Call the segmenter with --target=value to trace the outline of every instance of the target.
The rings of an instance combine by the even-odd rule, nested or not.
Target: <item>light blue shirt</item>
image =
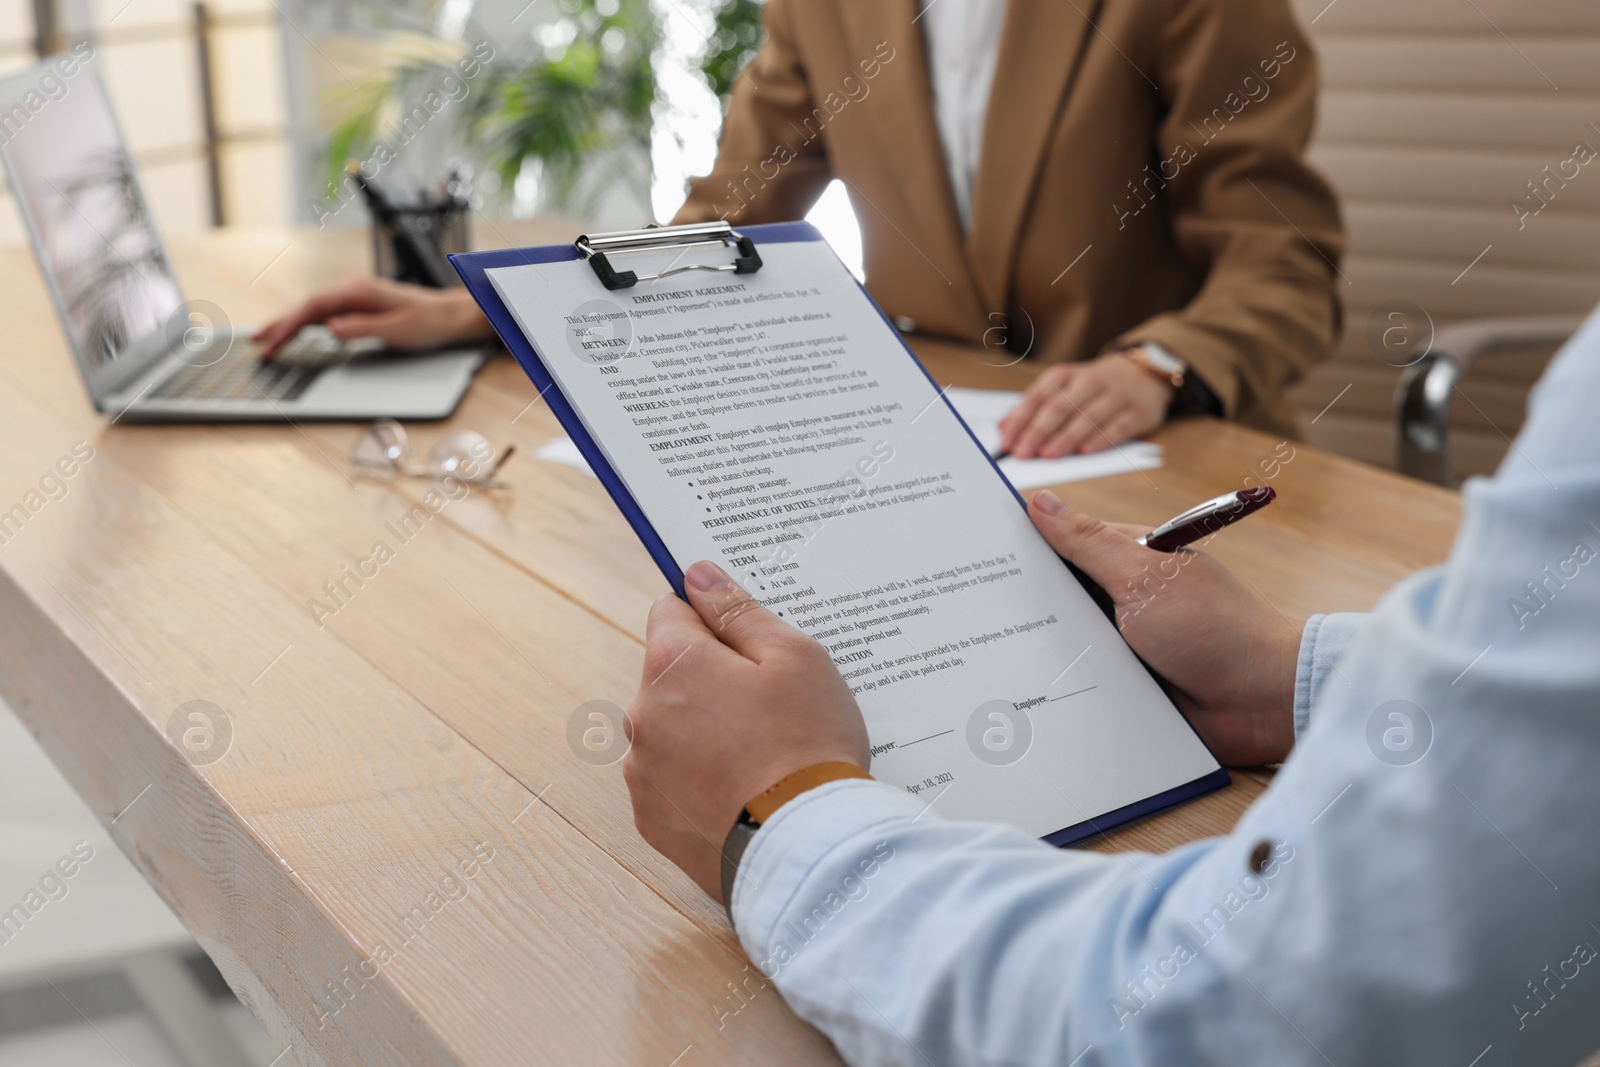
[[[1600,1046],[1600,549],[1600,314],[1565,347],[1533,394],[1531,418],[1495,477],[1465,486],[1463,521],[1448,562],[1399,582],[1370,615],[1317,616],[1305,628],[1296,685],[1297,749],[1230,836],[1192,843],[1163,855],[1056,850],[1007,827],[944,820],[922,800],[880,782],[835,782],[793,800],[753,837],[733,891],[734,924],[751,959],[800,1015],[822,1029],[851,1064],[1184,1065],[1200,1064],[1494,1067],[1573,1064]]]

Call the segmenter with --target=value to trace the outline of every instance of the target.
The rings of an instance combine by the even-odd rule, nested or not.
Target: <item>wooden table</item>
[[[379,485],[350,476],[343,455],[359,429],[348,425],[110,426],[89,407],[26,249],[0,249],[0,512],[21,503],[25,520],[0,543],[0,689],[125,851],[210,953],[246,1005],[301,1064],[775,1064],[836,1062],[832,1047],[756,979],[720,910],[636,836],[619,767],[589,767],[567,745],[568,718],[587,700],[629,701],[638,678],[647,605],[667,587],[596,481],[527,455],[559,428],[510,360],[490,364],[450,422],[413,428],[420,448],[461,427],[524,450],[503,472],[513,488],[451,502],[402,541],[391,524],[424,503],[425,483]],[[1165,468],[1066,487],[1071,504],[1110,519],[1151,523],[1272,469],[1280,503],[1216,541],[1214,549],[1288,616],[1367,607],[1399,576],[1443,558],[1459,515],[1454,494],[1296,445],[1287,463],[1277,441],[1234,426],[1199,421],[1164,430]],[[257,321],[312,288],[367,267],[364,239],[353,234],[233,232],[174,244],[188,296],[216,301],[238,322]],[[1243,772],[1232,788],[1098,842],[1092,847],[1161,849],[1228,829],[1267,779]],[[941,381],[1018,386],[1026,373],[930,343],[925,357]],[[197,766],[177,743],[197,699],[232,736],[224,756]],[[570,227],[478,227],[484,244],[570,238]],[[346,574],[385,541],[392,555],[357,585]],[[58,484],[46,476],[75,446],[94,455]]]

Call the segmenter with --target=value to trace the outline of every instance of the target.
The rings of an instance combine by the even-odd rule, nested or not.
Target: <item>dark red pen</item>
[[[1139,539],[1140,545],[1160,551],[1171,551],[1190,544],[1235,522],[1259,510],[1276,498],[1275,490],[1270,487],[1258,487],[1228,493],[1205,502],[1167,521]]]

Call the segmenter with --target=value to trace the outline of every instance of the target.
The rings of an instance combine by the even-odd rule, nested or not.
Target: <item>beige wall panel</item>
[[[242,143],[224,146],[221,158],[227,220],[230,226],[282,226],[288,218],[289,176],[288,150],[282,141]]]
[[[1547,89],[1542,93],[1436,93],[1330,89],[1323,94],[1317,138],[1325,144],[1384,144],[1451,147],[1475,146],[1494,150],[1523,149],[1537,153],[1553,165],[1566,157],[1576,140],[1600,145],[1600,133],[1587,123],[1600,119],[1600,96]]]
[[[1463,33],[1495,35],[1500,31],[1512,36],[1530,33],[1565,35],[1577,31],[1600,35],[1600,7],[1591,0],[1473,0],[1472,4],[1452,0],[1310,0],[1293,0],[1293,7],[1313,33],[1337,34],[1358,31],[1394,33]]]
[[[210,227],[210,194],[205,164],[199,159],[175,161],[155,166],[141,166],[140,173],[158,225],[165,235],[192,233]]]
[[[196,53],[193,38],[102,44],[98,49],[100,64],[125,134],[136,156],[156,151],[198,146],[203,138]],[[147,0],[134,0],[135,7]]]
[[[34,28],[31,3],[27,0],[0,0],[0,50],[9,51],[31,51],[33,42]]]
[[[218,26],[211,35],[218,122],[223,135],[281,128],[285,122],[286,102],[283,80],[283,59],[276,25]]]
[[[1338,145],[1317,142],[1310,151],[1311,162],[1332,182],[1346,200],[1463,205],[1508,212],[1511,196],[1525,192],[1525,183],[1539,177],[1544,164],[1556,165],[1566,158],[1561,141],[1555,147],[1537,151],[1466,148],[1455,149]],[[1580,177],[1559,192],[1554,206],[1564,210],[1577,209],[1600,212],[1600,169],[1591,174],[1592,165],[1580,168]],[[1600,150],[1600,134],[1587,142]],[[1600,55],[1600,40],[1594,45]]]
[[[1393,426],[1386,420],[1378,420],[1367,416],[1353,417],[1342,415],[1337,408],[1320,418],[1316,425],[1307,427],[1310,444],[1374,465],[1392,468],[1395,464],[1394,456],[1396,451]]]
[[[1592,308],[1600,297],[1600,274],[1500,266],[1493,251],[1452,285],[1469,261],[1446,264],[1435,261],[1368,257],[1359,253],[1351,254],[1343,270],[1353,283],[1340,289],[1347,307],[1375,307],[1395,298],[1411,299],[1424,307],[1439,325],[1456,319],[1495,316],[1574,313]]]
[[[1547,76],[1564,92],[1600,93],[1600,65],[1595,62],[1594,42],[1581,38],[1566,41],[1532,37],[1513,48],[1491,30],[1487,37],[1398,34],[1392,36],[1328,34],[1319,36],[1318,46],[1325,85],[1331,89],[1370,88],[1514,92],[1550,92]]]
[[[1388,418],[1393,391],[1400,372],[1396,369],[1385,366],[1363,353],[1364,358],[1348,360],[1334,359],[1315,368],[1297,389],[1296,396],[1307,422],[1325,410],[1346,417],[1357,414],[1378,419]]]
[[[1531,219],[1520,232],[1511,211],[1503,205],[1486,208],[1441,208],[1422,203],[1347,201],[1344,206],[1346,224],[1351,245],[1371,257],[1389,256],[1405,259],[1437,260],[1460,270],[1492,241],[1494,262],[1504,266],[1568,269],[1589,274],[1596,273],[1596,249],[1600,249],[1600,215],[1586,211],[1563,211],[1559,203]],[[1600,168],[1594,178],[1600,186]]]
[[[99,29],[116,31],[157,27],[189,27],[193,21],[193,0],[92,0],[90,8],[94,25]]]

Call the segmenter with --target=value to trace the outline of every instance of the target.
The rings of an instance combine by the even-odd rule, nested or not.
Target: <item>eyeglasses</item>
[[[348,458],[352,465],[386,474],[390,480],[403,476],[428,478],[438,481],[454,478],[464,483],[487,488],[500,488],[507,485],[494,477],[515,451],[515,445],[509,445],[496,457],[494,448],[483,435],[472,431],[463,431],[448,436],[436,445],[425,464],[418,465],[404,427],[393,419],[381,419],[371,424],[351,448]]]

